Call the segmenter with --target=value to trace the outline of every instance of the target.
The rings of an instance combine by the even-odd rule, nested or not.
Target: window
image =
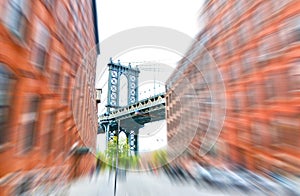
[[[7,138],[8,128],[8,124],[10,108],[11,92],[12,86],[14,83],[14,79],[11,73],[6,67],[6,66],[0,63],[0,135],[1,133],[0,140],[0,145],[6,142]]]
[[[270,1],[262,1],[258,6],[256,10],[257,18],[258,19],[263,23],[267,20],[265,19],[268,19],[269,15],[270,17],[272,13],[270,9],[271,9],[269,2]]]
[[[46,50],[42,47],[40,45],[36,45],[33,51],[36,59],[35,62],[36,67],[40,69],[43,69],[44,66],[46,61],[45,62],[46,56]]]
[[[70,47],[71,49],[70,43],[69,43],[71,39],[65,39],[65,37],[72,38],[71,34],[75,32],[69,30],[70,27],[68,27],[69,15],[68,11],[62,1],[58,1],[56,8],[56,13],[57,17],[56,24],[57,28],[57,32],[59,37],[62,41],[63,45],[65,45],[67,56],[70,60]],[[71,42],[73,45],[77,43],[72,43],[72,40]],[[69,5],[72,7],[72,4]],[[75,21],[74,25],[76,23]],[[78,33],[78,30],[77,31]]]
[[[23,40],[24,40],[25,34],[25,27],[27,22],[28,14],[28,6],[30,1],[24,0],[9,0],[7,5],[5,18],[4,21],[4,22],[7,27],[18,39]]]
[[[70,4],[71,8],[71,13],[75,24],[77,24],[78,20],[78,10],[79,12],[78,7],[78,5],[77,0],[72,0]]]
[[[233,98],[232,102],[233,100],[233,111],[235,112],[239,112],[241,109],[241,97],[242,99],[241,93],[238,93],[238,92],[234,94]]]
[[[223,51],[224,45],[221,45],[221,44],[217,46],[216,51],[216,59],[218,64],[220,61],[223,61],[221,60],[225,58],[222,58],[224,54],[223,52],[224,50]]]
[[[253,64],[254,60],[253,62],[255,56],[253,50],[248,50],[243,56],[242,61],[243,71],[246,73],[252,70]]]
[[[265,89],[266,95],[266,99],[270,99],[274,97],[275,97],[276,93],[275,95],[276,88],[275,90],[275,83],[274,79],[275,80],[273,76],[270,76],[266,78],[265,85],[266,91]]]
[[[280,141],[279,138],[279,133],[277,125],[277,123],[275,120],[273,123],[272,121],[271,128],[271,141],[273,146],[274,146],[278,145]]]
[[[28,100],[28,104],[25,112],[23,113],[22,118],[22,126],[24,130],[24,134],[21,135],[23,141],[22,144],[23,144],[22,147],[21,151],[24,153],[27,152],[32,149],[32,148],[35,144],[35,136],[37,120],[39,108],[39,103],[40,101],[38,97],[36,96],[30,96]]]
[[[64,82],[63,97],[62,95],[63,102],[67,102],[69,97],[69,87],[70,79],[68,75],[65,75]]]
[[[59,90],[60,82],[60,75],[62,61],[60,56],[56,53],[53,53],[52,56],[51,61],[49,65],[50,65],[50,89],[54,91],[55,91]]]
[[[51,11],[53,10],[55,2],[54,0],[43,0],[44,3],[47,8]]]
[[[254,84],[250,85],[247,89],[247,94],[248,106],[251,106],[257,103],[256,98],[256,88],[252,85]]]
[[[60,136],[59,142],[60,144],[58,149],[59,151],[64,153],[68,150],[65,145],[65,133],[63,127],[63,123],[60,123],[58,130],[60,133],[59,132]]]
[[[218,6],[216,2],[215,2],[211,4],[211,12],[214,13],[215,13],[218,8]]]
[[[251,29],[252,31],[251,24],[248,20],[247,20],[243,22],[240,27],[240,31],[239,31],[241,39],[242,39],[243,43],[244,44],[250,41],[252,34],[253,36]]]
[[[300,91],[300,61],[297,61],[293,63],[290,68],[289,75],[289,81],[288,83],[290,92],[291,91]]]
[[[235,5],[236,5],[236,9],[235,7],[237,14],[238,18],[245,10],[245,6],[244,8],[245,3],[244,0],[240,0],[238,1],[237,1]]]
[[[220,2],[219,2],[221,7],[225,7],[227,3],[227,0],[220,0]]]
[[[32,62],[38,69],[43,70],[45,66],[46,62],[47,51],[48,51],[50,41],[50,37],[49,32],[46,26],[39,20],[37,20],[35,35],[34,40],[33,53],[32,51],[33,57]]]
[[[272,33],[262,38],[258,46],[258,50],[259,56],[258,60],[259,62],[263,62],[267,61],[276,56],[273,56],[274,52],[275,52],[279,49],[278,46],[278,39],[276,34],[274,33]]]
[[[81,14],[82,16],[86,13],[87,13],[84,9],[84,5],[83,1],[78,1],[78,5],[80,9]]]
[[[245,44],[245,36],[246,38],[247,34],[245,34],[243,26],[240,26],[237,30],[236,35],[237,41],[238,39],[237,43],[240,48],[241,46],[242,48],[243,44]]]
[[[250,138],[249,139],[249,135],[246,130],[240,129],[238,129],[237,132],[237,136],[240,141],[244,143],[248,143]]]
[[[230,75],[230,80],[235,80],[239,78],[239,68],[237,64],[233,64],[229,67]]]
[[[291,44],[295,42],[299,42],[300,40],[300,17],[298,16],[296,17],[291,17],[285,20],[282,26],[281,27],[280,32],[280,36],[282,41],[282,45],[285,46],[289,44]]]
[[[232,38],[230,37],[229,36],[227,43],[227,53],[228,57],[232,54],[234,49],[233,46]]]
[[[204,10],[205,15],[204,16],[206,20],[207,20],[211,19],[212,15],[212,13],[211,6],[208,6],[206,10]]]
[[[213,25],[211,28],[211,36],[213,37],[217,35],[218,33],[218,26],[217,25]]]
[[[277,116],[272,124],[273,133],[272,142],[276,144],[277,146],[293,148],[299,148],[299,137],[300,135],[298,119],[300,118],[295,117],[281,116]]]
[[[44,143],[43,141],[44,147],[44,152],[47,154],[49,154],[51,151],[53,147],[52,145],[53,141],[54,130],[55,124],[55,112],[51,112],[47,114],[47,116],[44,129],[43,131],[45,132],[44,139]]]
[[[273,5],[274,12],[281,10],[282,8],[292,1],[293,0],[286,0],[282,1],[276,0],[271,0],[271,1]]]
[[[256,123],[252,123],[252,141],[253,145],[257,146],[261,146],[263,143],[263,135],[262,135],[264,131],[264,127],[262,123],[254,122]]]
[[[254,11],[251,17],[252,19],[252,23],[255,31],[258,32],[262,29],[262,12],[266,10],[262,10],[259,5]]]
[[[263,56],[269,53],[270,49],[271,42],[268,42],[267,38],[263,38],[260,43],[259,50],[259,56]]]

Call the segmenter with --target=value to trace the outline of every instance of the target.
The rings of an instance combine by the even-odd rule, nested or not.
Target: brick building
[[[168,139],[172,139],[173,135],[177,135],[183,130],[177,127],[183,126],[186,132],[191,132],[196,135],[189,144],[187,150],[192,157],[204,163],[219,165],[238,165],[259,172],[265,169],[276,172],[294,174],[300,174],[300,85],[300,41],[300,2],[296,0],[276,1],[268,0],[246,1],[207,0],[202,10],[199,22],[204,22],[204,28],[197,36],[195,41],[186,55],[179,63],[177,69],[167,82],[166,87]],[[216,143],[205,156],[200,156],[202,144],[207,130],[221,128],[221,132]],[[189,90],[183,86],[181,80],[187,80],[194,92],[195,98],[184,102],[185,92]],[[219,120],[223,121],[222,117],[224,110],[226,115],[224,125],[215,120],[216,115],[210,115],[220,113]],[[177,119],[184,115],[189,115],[186,122]],[[225,89],[225,95],[217,89]],[[176,146],[181,146],[181,141],[177,141]],[[214,103],[220,106],[214,108]],[[189,102],[194,102],[192,107]],[[186,108],[191,108],[190,113]]]
[[[93,150],[96,145],[97,120],[95,98],[95,74],[96,58],[99,51],[95,1],[61,0],[0,0],[0,84],[0,171],[0,195],[14,195],[28,191],[41,185],[48,185],[63,184],[72,178],[87,172],[94,161],[94,157],[90,154],[79,156],[79,147],[87,147]]]

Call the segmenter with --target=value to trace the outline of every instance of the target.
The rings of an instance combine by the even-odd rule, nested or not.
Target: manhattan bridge
[[[144,99],[139,100],[139,83],[140,69],[136,67],[135,68],[130,65],[126,66],[121,64],[120,61],[115,64],[111,58],[108,67],[108,74],[109,72],[108,84],[106,112],[99,116],[99,124],[98,133],[106,133],[106,142],[110,141],[114,136],[118,136],[120,132],[124,132],[128,141],[131,151],[138,152],[138,138],[139,130],[147,123],[159,121],[165,119],[165,93],[160,92]],[[122,94],[121,92],[125,89],[127,97],[125,104],[121,105]],[[127,89],[126,87],[122,89],[122,77],[125,77],[125,83],[127,83]]]

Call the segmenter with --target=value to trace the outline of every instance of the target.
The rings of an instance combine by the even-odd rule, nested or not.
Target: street
[[[196,184],[192,181],[174,181],[169,178],[164,172],[160,172],[156,174],[148,172],[127,172],[126,179],[120,175],[118,178],[117,184],[116,195],[119,196],[164,196],[168,195],[177,196],[186,195],[191,196],[195,195],[199,196],[204,195],[243,195],[247,194],[236,190],[230,189],[226,190],[221,190],[202,184]],[[98,175],[97,178],[95,174],[92,179],[88,176],[79,179],[75,182],[71,184],[69,190],[67,191],[69,196],[80,196],[85,195],[96,196],[100,195],[107,196],[114,195],[114,170],[109,178],[109,173],[110,172],[106,171]]]

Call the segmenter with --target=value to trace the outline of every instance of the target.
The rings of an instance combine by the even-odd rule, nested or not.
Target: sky
[[[199,19],[199,13],[204,0],[190,0],[186,1],[180,0],[153,0],[149,1],[141,0],[97,0],[98,27],[99,31],[100,49],[104,53],[105,48],[101,48],[101,44],[111,37],[123,31],[138,27],[151,26],[156,26],[169,28],[180,32],[186,34],[192,38],[194,38],[201,28],[201,23]],[[177,62],[183,57],[173,52],[162,48],[149,46],[140,48],[131,48],[118,55],[113,57],[114,61],[120,59],[121,63],[127,65],[130,61],[134,67],[134,61],[138,64],[150,62],[153,64],[159,63],[175,68]],[[166,128],[164,120],[156,123],[146,125],[140,132],[140,150],[145,151],[154,150],[154,148],[165,146],[167,141],[166,136]],[[152,79],[143,82],[139,87],[139,99],[143,99],[152,95],[155,93],[164,91],[164,83],[168,76],[171,72],[168,70],[169,73],[164,73],[164,80],[158,80],[157,72],[144,69],[144,73],[152,77]],[[104,67],[97,71],[101,77],[96,80],[96,88],[102,88],[101,106],[99,108],[99,112],[104,114],[107,96],[107,85],[108,74]],[[156,131],[152,133],[148,130],[154,130],[154,127],[159,127],[160,131]],[[156,88],[153,90],[154,85]]]
[[[186,1],[180,0],[153,0],[149,1],[141,0],[97,0],[97,7],[99,35],[100,41],[101,42],[110,36],[124,30],[142,26],[160,26],[175,29],[187,34],[193,38],[202,26],[198,22],[199,11],[204,0],[190,0]]]
[[[173,0],[153,0],[149,1],[141,0],[96,0],[97,8],[100,48],[101,52],[105,54],[105,48],[100,44],[123,31],[138,27],[151,26],[155,26],[164,27],[176,30],[182,33],[186,34],[192,38],[199,32],[202,26],[199,18],[199,14],[204,0],[175,1]],[[116,62],[118,58],[121,62],[121,63],[126,65],[130,62],[135,66],[134,62],[156,62],[163,63],[172,67],[175,68],[177,63],[182,57],[174,52],[153,47],[141,47],[139,48],[131,48],[117,56],[113,57]],[[106,101],[107,89],[106,85],[108,79],[107,66],[98,66],[97,72],[100,77],[97,77],[96,82],[96,87],[102,89],[102,101]],[[139,98],[141,99],[145,98],[150,94],[154,94],[153,90],[147,86],[155,86],[149,83],[148,85],[140,86],[140,91]],[[100,107],[98,112],[103,112],[106,108]],[[155,74],[148,71],[154,78]],[[146,95],[142,92],[151,92]]]

